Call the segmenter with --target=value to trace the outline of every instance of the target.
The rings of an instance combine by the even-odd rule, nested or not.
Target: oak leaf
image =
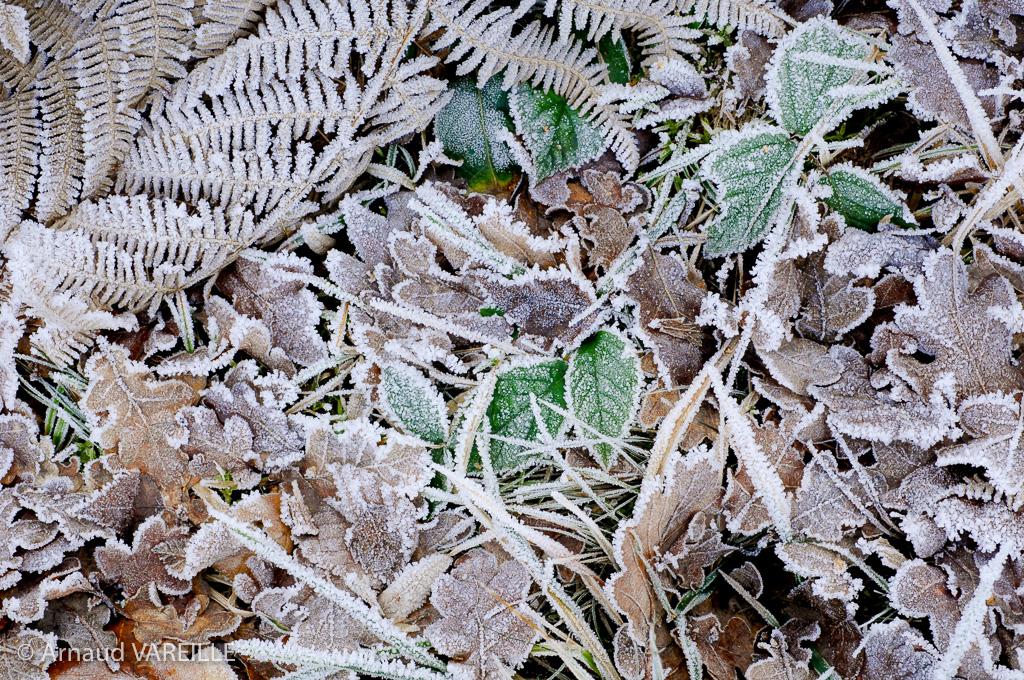
[[[222,382],[216,382],[203,393],[204,403],[215,411],[221,422],[226,424],[233,418],[239,418],[250,428],[252,435],[252,449],[265,469],[274,470],[281,468],[299,459],[302,454],[302,439],[284,412],[274,401],[274,396],[266,390],[258,389],[256,384],[257,370],[253,361],[241,362],[229,371]],[[182,432],[181,437],[184,443],[187,432],[184,426],[179,424]],[[244,438],[240,432],[236,436]]]
[[[50,676],[46,671],[55,657],[57,640],[54,635],[41,633],[31,629],[14,628],[6,631],[0,636],[0,679],[5,680],[49,680]],[[105,664],[99,663],[106,670]]]
[[[596,295],[590,282],[583,276],[563,268],[544,270],[531,270],[525,274],[511,279],[495,275],[483,275],[479,273],[467,277],[486,291],[492,306],[503,311],[505,320],[516,323],[522,332],[537,336],[547,345],[557,341],[568,346],[578,338],[586,336],[598,320],[598,312],[592,312],[574,323],[575,318],[596,302]]]
[[[1011,360],[1012,331],[992,313],[993,308],[1011,308],[1017,301],[1011,285],[1000,276],[990,276],[973,289],[969,289],[967,268],[950,250],[941,250],[925,258],[924,273],[914,280],[917,307],[899,305],[892,326],[907,339],[907,346],[889,348],[885,355],[886,365],[924,398],[929,398],[940,381],[953,377],[958,399],[995,391],[1010,392],[1024,388],[1024,377]],[[925,364],[909,355],[917,351],[935,357]],[[886,324],[875,329],[874,346],[878,335],[890,326]]]
[[[237,416],[231,416],[222,424],[213,410],[203,407],[188,407],[179,412],[177,419],[187,430],[187,441],[182,444],[181,450],[190,456],[190,469],[197,476],[207,478],[220,476],[225,472],[230,473],[238,488],[244,490],[252,488],[261,480],[260,469],[262,462],[252,449],[253,443],[252,431],[245,420]]]
[[[210,642],[214,638],[225,636],[236,630],[241,622],[241,617],[237,614],[209,606],[208,596],[191,598],[185,603],[158,606],[154,604],[151,588],[142,588],[125,602],[123,614],[135,622],[134,637],[143,644],[157,644],[169,639],[197,645]]]
[[[441,619],[428,626],[425,633],[439,652],[460,660],[449,664],[449,669],[459,680],[498,680],[508,676],[510,667],[518,667],[527,657],[537,635],[535,627],[528,622],[529,610],[524,602],[532,584],[530,576],[518,562],[511,560],[499,564],[494,555],[482,549],[474,549],[458,560],[450,573],[438,579],[434,585],[430,603],[441,613]]]
[[[116,454],[124,467],[133,468],[150,475],[170,500],[187,484],[187,460],[179,448],[185,436],[185,429],[174,417],[181,408],[192,405],[199,399],[194,388],[184,381],[172,379],[157,380],[144,364],[130,359],[127,350],[100,340],[97,352],[88,360],[85,373],[91,383],[82,398],[81,405],[93,427],[92,436],[105,449],[116,449]]]
[[[663,614],[650,581],[655,573],[664,573],[670,555],[685,543],[687,533],[693,522],[699,527],[706,526],[705,514],[714,518],[722,499],[721,474],[712,452],[698,447],[685,457],[677,452],[672,453],[666,462],[664,475],[645,480],[630,520],[619,525],[614,537],[613,545],[620,570],[607,582],[606,590],[614,605],[627,618],[630,632],[636,642],[647,646],[651,627],[660,628]],[[698,587],[702,579],[706,560],[698,557],[698,561],[682,570],[677,563],[674,571],[688,574],[686,587]]]
[[[170,574],[156,549],[162,543],[182,536],[188,532],[179,526],[169,528],[162,518],[154,516],[150,518],[137,528],[131,548],[118,540],[110,541],[95,550],[95,558],[106,579],[118,582],[128,597],[132,597],[142,588],[154,583],[159,590],[168,594],[181,595],[191,591],[191,584]]]
[[[117,649],[118,638],[114,633],[103,629],[110,622],[111,611],[100,599],[85,593],[76,593],[51,603],[44,618],[39,624],[43,629],[54,630],[60,639],[68,643],[71,648],[84,654],[88,649],[95,658],[101,658],[105,651]],[[112,658],[105,661],[111,670],[117,670],[120,664]]]
[[[649,245],[643,252],[643,263],[627,280],[627,292],[639,307],[637,333],[653,348],[660,377],[671,385],[685,385],[700,368],[702,361],[701,348],[703,333],[693,322],[700,310],[706,292],[691,280],[690,273],[678,255],[663,255]],[[665,322],[672,324],[672,330],[664,327]]]
[[[261,320],[269,330],[273,346],[282,348],[290,359],[301,365],[312,365],[328,358],[327,345],[317,331],[323,306],[312,291],[307,289],[305,283],[287,275],[311,275],[313,270],[310,262],[295,255],[274,255],[262,263],[241,259],[218,279],[218,286],[231,297],[234,307],[240,314]]]

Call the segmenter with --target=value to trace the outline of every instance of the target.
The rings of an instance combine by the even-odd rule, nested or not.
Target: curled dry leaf
[[[910,390],[880,389],[873,384],[871,367],[865,359],[851,348],[834,345],[829,350],[830,356],[840,368],[841,379],[832,385],[809,388],[809,393],[828,407],[827,419],[830,426],[847,435],[889,444],[895,441],[905,442],[923,447],[930,447],[950,433],[956,425],[956,413],[950,406],[948,395],[934,394],[934,399],[926,400]]]
[[[55,636],[30,629],[15,629],[5,631],[0,638],[0,670],[11,680],[47,680],[50,676],[46,671],[55,656],[56,640]],[[101,663],[106,673],[105,664]]]
[[[344,650],[353,650],[363,646],[371,646],[378,641],[369,633],[350,615],[329,600],[297,585],[286,588],[273,588],[264,591],[253,600],[252,607],[270,626],[280,632],[282,627],[286,627],[292,640],[301,647],[328,651],[337,649]]]
[[[727,51],[728,67],[736,75],[735,79],[737,94],[740,98],[749,97],[757,97],[764,93],[765,88],[764,77],[767,65],[772,53],[768,39],[751,30],[745,30],[740,33],[738,42]]]
[[[690,279],[690,272],[677,256],[665,255],[648,246],[644,252],[642,264],[628,279],[627,292],[639,307],[639,326],[634,331],[653,349],[660,376],[668,383],[682,385],[687,383],[700,368],[701,358],[702,331],[693,323],[701,307],[705,292]]]
[[[687,630],[697,647],[710,676],[716,680],[730,680],[736,675],[736,671],[745,672],[749,666],[754,655],[753,634],[749,620],[745,617],[729,615],[728,612],[716,612],[690,618],[687,624]]]
[[[685,457],[674,451],[666,462],[664,475],[645,480],[631,519],[619,525],[614,538],[616,561],[621,567],[606,584],[608,595],[620,613],[626,617],[631,635],[638,644],[647,646],[652,626],[658,635],[663,634],[663,611],[651,584],[651,578],[658,578],[668,583],[673,573],[685,579],[681,585],[690,588],[699,586],[703,579],[704,569],[723,553],[719,537],[707,537],[708,532],[719,533],[707,517],[714,517],[722,499],[721,472],[711,450],[698,448]],[[691,530],[695,536],[689,540],[696,545],[707,544],[704,550],[697,549],[691,555],[688,540]]]
[[[484,276],[473,279],[484,290],[494,307],[503,311],[506,319],[516,323],[524,332],[544,339],[549,343],[553,340],[570,346],[578,338],[585,337],[597,321],[598,313],[593,312],[576,321],[577,317],[596,302],[596,295],[590,282],[584,278],[565,269],[533,270],[521,277],[510,279],[494,276]]]

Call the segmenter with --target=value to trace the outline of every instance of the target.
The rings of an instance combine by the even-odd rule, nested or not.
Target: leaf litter
[[[29,3],[0,1],[0,255],[0,677],[21,680],[383,677],[393,680],[549,680],[972,679],[1024,677],[1024,452],[1022,136],[1018,9],[1006,2],[894,0],[865,12],[854,3],[784,1],[440,2],[117,3]]]

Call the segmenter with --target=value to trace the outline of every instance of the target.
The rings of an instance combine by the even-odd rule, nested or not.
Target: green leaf
[[[782,129],[754,124],[739,131],[722,133],[714,143],[716,148],[701,162],[701,173],[715,183],[717,200],[722,213],[709,227],[706,234],[705,255],[713,257],[744,251],[764,238],[776,217],[786,188],[795,182],[794,162],[797,146]]]
[[[610,82],[617,84],[629,84],[632,67],[630,55],[623,39],[613,42],[610,33],[602,37],[598,47],[601,58],[608,65],[608,75]]]
[[[521,84],[512,90],[510,99],[512,115],[517,132],[523,139],[532,158],[537,174],[534,180],[538,182],[561,170],[578,167],[600,156],[606,147],[604,137],[596,127],[584,119],[570,106],[565,98],[552,92],[542,93],[525,84]]]
[[[628,432],[630,423],[640,404],[640,360],[630,346],[616,333],[600,331],[584,343],[570,358],[567,376],[568,402],[571,410],[577,418],[602,434],[612,438],[622,437]],[[606,470],[614,464],[618,451],[608,443],[596,443],[591,450]],[[593,432],[579,431],[584,438],[594,438]]]
[[[880,220],[887,216],[891,216],[893,222],[905,227],[916,224],[915,218],[901,196],[884,184],[879,178],[867,171],[849,164],[844,164],[829,170],[827,175],[820,178],[819,183],[832,189],[832,196],[822,199],[826,204],[844,217],[849,225],[866,230],[874,230]]]
[[[802,24],[780,42],[766,76],[769,108],[776,121],[790,132],[806,135],[822,120],[826,120],[822,134],[833,128],[854,109],[877,104],[895,95],[901,87],[895,80],[888,80],[856,89],[835,90],[850,85],[866,85],[871,65],[866,61],[869,51],[868,43],[859,34],[841,27],[832,19],[816,18]]]
[[[484,307],[479,310],[479,314],[483,317],[489,317],[497,315],[503,317],[505,313],[504,311],[498,308],[490,307]]]
[[[449,157],[464,161],[457,174],[468,182],[472,191],[494,190],[507,186],[514,177],[515,164],[507,144],[500,139],[501,130],[511,130],[512,126],[508,113],[508,98],[501,86],[501,77],[495,76],[490,79],[482,90],[477,88],[474,79],[466,78],[459,81],[452,90],[452,99],[436,114],[435,131]]]
[[[538,442],[539,429],[532,410],[530,395],[535,395],[538,401],[547,401],[562,408],[566,408],[565,379],[567,364],[560,360],[548,360],[513,367],[502,372],[498,377],[493,395],[486,413],[492,435],[522,440],[528,442]],[[529,448],[524,445],[491,439],[489,448],[493,468],[497,472],[508,471],[522,466],[538,456],[522,456],[523,452]],[[563,416],[540,404],[539,409],[547,431],[553,436],[557,435],[564,420]]]
[[[411,367],[403,364],[391,364],[383,368],[379,393],[390,418],[408,433],[416,436],[429,443],[440,444],[445,441],[448,430],[447,410],[443,399],[430,380]]]

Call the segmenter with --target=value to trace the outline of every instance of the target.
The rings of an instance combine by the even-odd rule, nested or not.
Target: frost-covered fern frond
[[[126,106],[135,106],[154,90],[164,93],[170,90],[170,80],[184,77],[186,73],[185,64],[191,56],[188,46],[193,36],[192,0],[134,0],[118,7],[116,20],[121,32],[122,43],[132,58],[123,66],[120,99]]]
[[[15,284],[14,297],[23,308],[25,314],[34,318],[39,327],[28,337],[33,353],[40,354],[62,367],[74,364],[82,353],[91,348],[97,336],[104,332],[133,329],[138,326],[134,315],[127,313],[117,314],[93,308],[88,302],[69,291],[58,293],[53,291],[52,282],[42,280],[34,272],[18,269],[14,272]]]
[[[48,2],[38,3],[31,0],[8,0],[8,4],[17,6],[24,10],[29,24],[31,41],[36,50],[45,54],[47,62],[63,59],[75,48],[76,44],[88,31],[96,18],[90,15],[85,21],[62,2]]]
[[[109,191],[113,183],[111,176],[127,155],[134,137],[141,127],[143,119],[134,107],[153,94],[157,102],[170,87],[169,80],[185,76],[184,63],[191,57],[187,45],[192,39],[192,0],[136,0],[119,6],[113,15],[96,21],[85,38],[78,42],[71,58],[76,64],[75,76],[79,84],[78,104],[83,112],[84,146],[86,160],[83,196],[88,198],[101,196]]]
[[[85,171],[83,194],[86,198],[99,196],[108,192],[112,183],[110,176],[129,151],[132,139],[141,126],[141,117],[138,111],[124,106],[121,98],[122,66],[130,57],[123,47],[120,30],[115,20],[99,22],[81,43],[75,55],[75,75],[79,85],[78,104],[83,112],[83,139],[85,158]]]
[[[403,59],[425,15],[425,3],[409,11],[403,3],[375,5],[367,24],[378,38],[367,44],[311,40],[310,46],[317,45],[317,57],[295,71],[297,77],[278,78],[273,69],[261,76],[251,74],[249,56],[230,51],[209,60],[209,69],[224,74],[224,83],[245,83],[243,87],[199,99],[186,93],[205,91],[210,71],[201,68],[183,82],[174,99],[137,140],[117,179],[119,193],[147,191],[156,196],[251,208],[257,218],[261,238],[273,239],[282,225],[289,224],[319,207],[306,199],[312,189],[320,190],[329,200],[348,187],[368,164],[371,152],[406,134],[424,128],[444,101],[444,83],[422,74],[437,61],[431,58]],[[359,76],[337,65],[349,65],[351,49],[362,50]],[[318,134],[330,135],[331,142],[318,152],[310,142]]]
[[[84,234],[77,232],[61,232],[26,220],[8,240],[4,249],[16,270],[27,277],[31,274],[43,282],[55,293],[73,291],[91,299],[99,308],[118,306],[131,309],[141,309],[159,304],[161,298],[185,287],[186,279],[184,270],[174,266],[160,267],[150,273],[145,266],[141,254],[137,256],[121,251],[113,244],[101,242],[95,244]]]
[[[644,0],[548,0],[545,7],[545,15],[552,16],[557,8],[559,15],[559,38],[563,41],[571,40],[573,26],[580,31],[587,30],[587,40],[594,42],[609,34],[617,41],[622,30],[632,29],[638,33],[638,42],[643,49],[647,62],[657,59],[675,59],[681,54],[695,54],[698,50],[690,41],[700,36],[700,32],[687,26],[693,20],[675,13],[677,0],[659,0],[652,2]]]
[[[82,113],[76,104],[78,88],[66,60],[52,62],[42,72],[38,86],[42,118],[40,172],[35,210],[37,219],[46,222],[65,214],[78,198],[81,191],[85,164],[83,145],[83,124]]]
[[[0,43],[11,52],[15,59],[22,63],[27,62],[29,57],[29,28],[24,9],[10,6],[5,3],[0,3]]]
[[[521,15],[506,8],[488,11],[493,5],[487,0],[449,0],[430,5],[431,18],[421,34],[425,36],[443,29],[445,33],[432,44],[435,51],[452,47],[446,61],[459,64],[457,71],[460,76],[475,71],[480,88],[495,74],[504,71],[503,88],[507,89],[518,83],[530,81],[541,90],[551,90],[565,98],[570,105],[601,128],[609,146],[627,169],[634,170],[640,159],[631,129],[615,106],[598,102],[606,67],[595,60],[596,52],[576,41],[557,41],[554,29],[535,20],[516,33],[516,22]]]
[[[204,4],[202,8],[202,22],[197,28],[195,41],[197,56],[212,56],[222,51],[235,40],[249,35],[254,31],[264,9],[275,4],[273,0],[214,0]]]
[[[90,307],[97,309],[118,307],[132,311],[155,308],[163,298],[217,272],[256,238],[251,213],[238,210],[226,215],[224,210],[199,203],[195,213],[189,214],[185,205],[138,196],[131,199],[116,197],[80,205],[53,229],[25,220],[3,247],[16,269],[41,280],[55,293],[70,291],[90,301]]]
[[[792,25],[793,21],[776,6],[775,0],[681,0],[679,10],[684,13],[692,11],[694,19],[705,19],[721,28],[727,27],[742,30],[750,30],[768,37],[780,37],[786,33],[787,24]]]
[[[345,3],[338,0],[321,0],[313,2],[283,2],[268,10],[264,22],[259,25],[256,34],[237,41],[215,59],[209,60],[196,69],[182,85],[184,91],[179,94],[189,101],[203,94],[222,94],[232,87],[266,83],[275,78],[280,80],[299,79],[309,68],[331,78],[342,77],[348,71],[353,50],[366,56],[364,75],[372,75],[379,53],[394,31],[401,28],[401,24],[390,26],[378,20],[381,13],[387,16],[386,7],[375,6],[373,13],[365,3]]]
[[[24,12],[34,53],[32,59],[27,62],[20,61],[8,53],[0,51],[0,82],[5,87],[20,92],[37,86],[43,69],[63,59],[84,35],[91,21],[84,21],[59,3],[44,3],[39,6],[29,0],[12,0],[6,4],[13,8]]]
[[[29,88],[35,82],[37,75],[45,63],[45,53],[37,52],[34,58],[27,65],[0,53],[0,86],[13,91],[23,91]]]
[[[190,273],[191,278],[202,277],[216,272],[252,244],[256,236],[251,213],[240,210],[213,209],[204,201],[197,201],[191,215],[186,205],[167,200],[150,200],[143,196],[126,197],[115,196],[99,201],[82,203],[67,217],[54,224],[55,230],[86,235],[94,243],[107,243],[141,258],[144,265],[151,268],[171,266],[180,267]]]
[[[136,143],[118,179],[118,190],[131,194],[144,190],[163,198],[180,198],[192,202],[205,198],[214,203],[251,205],[257,214],[271,210],[288,191],[307,186],[313,153],[308,141],[321,129],[326,133],[338,132],[350,140],[355,130],[348,126],[352,113],[346,106],[333,82],[324,75],[313,73],[304,80],[272,81],[246,86],[244,90],[211,97],[210,103],[197,102],[193,108],[170,106],[154,120],[152,128]],[[298,141],[296,154],[291,151],[292,141]]]
[[[11,93],[6,99],[0,99],[0,236],[5,235],[19,222],[21,211],[27,208],[34,190],[39,151],[41,122],[38,118],[38,101],[33,91]]]

